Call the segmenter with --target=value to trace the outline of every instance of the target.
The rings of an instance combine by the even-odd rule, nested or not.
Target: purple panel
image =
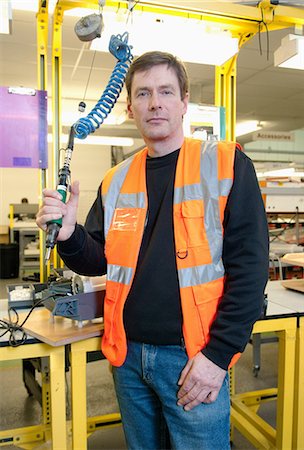
[[[0,167],[8,167],[47,168],[48,164],[47,151],[47,92],[35,90],[35,95],[22,95],[9,92],[7,87],[0,87]]]

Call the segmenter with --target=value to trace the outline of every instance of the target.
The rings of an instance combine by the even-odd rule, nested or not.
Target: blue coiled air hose
[[[108,83],[100,99],[87,117],[79,119],[75,124],[71,126],[68,146],[65,150],[65,161],[63,166],[59,172],[59,183],[56,190],[62,195],[62,201],[65,202],[68,189],[70,174],[70,165],[74,142],[74,136],[80,139],[84,139],[90,134],[100,127],[113,108],[120,94],[128,71],[133,58],[131,51],[132,47],[128,45],[128,32],[121,35],[111,36],[109,46],[109,52],[118,59]],[[46,247],[47,249],[45,258],[46,262],[49,260],[51,251],[55,246],[60,229],[62,225],[62,219],[58,219],[47,222]]]
[[[131,51],[132,47],[128,45],[128,32],[121,35],[111,36],[109,46],[110,53],[118,59],[108,83],[100,99],[90,113],[85,118],[81,118],[73,125],[75,133],[75,138],[84,139],[90,134],[100,127],[111,111],[115,104],[121,92],[128,71],[133,58]]]

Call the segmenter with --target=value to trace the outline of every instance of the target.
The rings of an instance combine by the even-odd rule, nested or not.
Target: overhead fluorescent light
[[[279,67],[297,69],[304,70],[304,36],[300,35],[293,34],[289,34],[281,40],[281,45],[274,53],[274,65]]]
[[[238,52],[238,39],[232,37],[229,31],[224,31],[216,24],[205,23],[200,20],[188,19],[166,15],[158,15],[146,12],[140,13],[134,11],[127,22],[123,23],[118,15],[112,12],[103,12],[105,26],[100,38],[94,39],[91,44],[90,49],[100,51],[108,52],[108,47],[111,35],[122,34],[127,30],[129,33],[129,44],[133,46],[132,53],[136,56],[148,51],[159,50],[169,52],[177,56],[183,61],[202,64],[221,65],[233,56]]]
[[[12,30],[12,8],[11,1],[9,0],[1,0],[0,3],[0,34],[11,34]]]
[[[86,8],[82,8],[78,7],[80,8],[72,8],[65,11],[65,16],[82,17],[84,17],[95,13],[96,14],[98,13],[98,9]]]
[[[251,121],[247,121],[236,123],[236,129],[235,131],[236,137],[239,137],[243,135],[257,131],[263,128],[260,122],[256,120],[249,120]]]
[[[117,146],[130,147],[134,145],[134,140],[131,138],[121,137],[99,136],[89,136],[83,140],[77,138],[76,145],[80,144],[89,145],[112,146]],[[64,144],[68,142],[69,136],[62,134],[61,137],[61,143]],[[47,142],[51,143],[53,138],[50,132],[47,137]]]
[[[39,4],[38,5],[38,0],[12,0],[12,8],[18,10],[33,12],[38,12],[38,8]],[[2,0],[0,0],[0,3],[2,3]]]
[[[18,10],[33,12],[38,12],[39,8],[39,1],[37,0],[11,0],[12,2],[12,8]],[[58,0],[48,0],[48,12],[51,16],[53,14]],[[3,0],[0,0],[1,4]]]

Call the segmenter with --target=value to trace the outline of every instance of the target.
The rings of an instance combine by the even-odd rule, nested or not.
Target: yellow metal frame
[[[296,392],[294,383],[296,363],[295,355],[296,343],[297,321],[296,317],[290,318],[278,318],[269,320],[259,321],[254,326],[253,333],[271,332],[275,332],[279,339],[278,383],[278,389],[269,388],[264,390],[232,395],[231,402],[231,422],[254,446],[260,449],[267,449],[271,448],[281,450],[292,449],[293,431],[293,419],[294,397]],[[261,403],[266,401],[277,400],[276,430],[258,415],[258,410]]]
[[[39,2],[39,9],[37,15],[37,79],[38,89],[47,91],[47,57],[48,35],[48,10],[47,6],[43,6],[44,2],[41,0]],[[40,261],[40,282],[46,281],[47,277],[47,269],[44,263],[45,257],[45,233],[41,230],[39,230],[39,239]],[[39,169],[39,203],[42,204],[42,191],[47,185],[47,169]]]
[[[93,338],[83,341],[76,342],[71,344],[70,363],[71,361],[71,389],[72,411],[72,445],[73,449],[80,449],[85,450],[87,447],[87,437],[98,428],[103,427],[113,427],[121,424],[120,415],[117,413],[94,417],[87,419],[86,382],[86,356],[88,352],[95,351],[100,351],[101,347],[101,338]]]
[[[304,449],[304,428],[303,424],[304,414],[304,316],[299,317],[297,332],[296,349],[295,393],[294,401],[293,422],[293,438],[292,447],[293,449],[302,450]]]
[[[303,385],[299,391],[299,402],[294,407],[297,412],[298,422],[297,430],[293,429],[293,419],[292,414],[294,406],[294,393],[297,398],[298,385],[293,384],[296,366],[295,359],[297,323],[297,317],[266,320],[257,322],[254,327],[253,333],[270,332],[278,334],[279,342],[278,387],[264,390],[240,394],[232,394],[231,422],[244,436],[258,448],[263,449],[275,448],[279,450],[292,449],[292,440],[299,442],[303,439],[300,429],[300,421],[303,405],[299,404],[303,398],[304,392]],[[87,449],[87,437],[97,428],[95,424],[104,424],[110,426],[115,426],[120,423],[118,414],[94,417],[87,419],[86,384],[86,353],[93,351],[99,351],[101,346],[101,338],[93,338],[83,341],[71,343],[71,387],[72,409],[72,436],[73,448],[79,448],[83,450]],[[277,400],[277,426],[276,430],[257,415],[260,404],[272,400]],[[303,337],[304,329],[303,327],[301,353],[304,343]],[[299,372],[299,376],[303,376],[303,372]],[[232,385],[234,383],[232,372]]]
[[[304,317],[299,318],[297,325],[297,317],[266,320],[257,322],[254,327],[253,333],[277,333],[279,340],[278,383],[276,388],[238,394],[232,393],[231,399],[232,403],[231,418],[232,424],[251,442],[259,449],[274,448],[279,450],[300,449],[304,448],[304,433],[302,424],[304,401]],[[65,414],[66,405],[65,392],[65,367],[64,346],[58,347],[52,347],[46,344],[28,344],[16,348],[8,347],[0,347],[0,361],[5,361],[29,358],[48,357],[51,377],[44,379],[51,404],[51,409],[43,409],[44,423],[37,426],[14,429],[0,432],[0,446],[10,443],[22,448],[32,448],[38,443],[43,442],[52,438],[52,449],[66,449],[67,424]],[[112,427],[120,424],[120,415],[117,413],[87,418],[86,383],[86,356],[88,352],[100,351],[101,345],[101,338],[91,338],[86,340],[72,343],[70,347],[72,415],[72,448],[85,450],[87,446],[87,437],[96,430],[102,427]],[[259,404],[277,399],[277,423],[276,430],[258,416]]]
[[[231,31],[232,35],[239,38],[239,48],[259,31],[282,29],[295,25],[304,25],[304,10],[282,6],[273,6],[269,0],[262,0],[256,8],[234,4],[211,2],[204,3],[202,10],[191,8],[153,3],[144,0],[134,6],[134,10],[158,14],[165,14],[192,19],[217,23]],[[53,89],[53,118],[56,122],[53,128],[53,186],[57,186],[58,167],[58,155],[60,144],[61,125],[60,121],[61,101],[61,30],[65,11],[76,8],[99,8],[97,0],[78,1],[74,0],[58,0],[54,14],[52,63]],[[235,140],[236,100],[236,65],[237,55],[220,67],[216,67],[215,76],[215,104],[226,108],[226,140]],[[111,10],[128,9],[128,1],[107,0],[105,8]],[[54,265],[56,266],[57,257],[55,252]]]
[[[6,446],[11,443],[19,448],[30,449],[35,447],[38,443],[42,443],[51,439],[53,450],[67,450],[66,413],[65,382],[65,360],[64,347],[52,347],[46,344],[38,343],[36,344],[27,344],[16,347],[0,347],[0,361],[9,361],[30,358],[48,357],[51,376],[49,381],[50,403],[51,403],[47,417],[43,417],[43,423],[39,425],[8,430],[0,431],[0,446]]]
[[[227,3],[209,2],[203,4],[203,10],[170,6],[143,1],[135,5],[135,10],[176,16],[218,23],[225,26],[234,36],[239,38],[239,48],[243,45],[259,31],[266,31],[266,24],[269,31],[286,28],[295,25],[304,25],[304,10],[283,6],[272,6],[270,0],[262,0],[257,8]],[[293,355],[294,336],[295,330],[294,324],[291,320],[289,328],[283,328],[278,332],[282,349],[280,358],[279,377],[278,410],[283,412],[278,418],[277,434],[269,430],[268,439],[263,437],[263,433],[259,432],[258,444],[263,448],[268,448],[276,442],[279,448],[290,448],[292,399],[291,390],[293,384],[292,364],[287,364],[285,355]],[[62,53],[62,28],[64,11],[75,8],[98,8],[98,1],[84,1],[58,0],[54,14],[52,47],[53,131],[53,186],[56,187],[59,167],[59,158],[61,127],[61,75]],[[100,339],[71,344],[72,382],[73,447],[85,449],[87,433],[94,428],[94,421],[86,422],[85,400],[85,354],[88,348],[96,350],[100,348]],[[215,68],[215,105],[226,107],[226,140],[235,140],[236,96],[236,67],[237,55],[223,65]],[[250,424],[235,407],[232,414],[233,422],[241,428],[246,424],[246,432],[251,439],[256,431],[255,424]],[[303,388],[298,381],[302,402],[296,406],[297,418],[296,442],[303,442],[303,432],[299,424],[300,418],[303,411]],[[105,9],[111,9],[128,8],[128,1],[115,1],[107,0]],[[254,330],[261,328],[263,332],[266,325],[271,328],[272,321],[265,321],[262,328],[259,321]],[[299,349],[303,359],[303,330],[301,330]],[[54,262],[54,267],[58,267],[59,261],[58,256],[55,251]],[[299,373],[303,374],[303,363],[300,364]],[[258,405],[251,405],[246,408],[257,409]],[[238,397],[234,397],[234,405],[238,404]],[[243,398],[242,403],[246,406],[246,402]],[[285,411],[289,412],[289,419]],[[288,385],[287,380],[292,382]]]

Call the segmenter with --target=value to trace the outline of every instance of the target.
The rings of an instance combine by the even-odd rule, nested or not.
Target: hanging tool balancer
[[[79,119],[71,128],[67,147],[65,150],[65,157],[63,167],[59,170],[57,190],[62,195],[62,201],[65,202],[67,197],[67,192],[70,185],[70,166],[72,154],[74,146],[74,138],[84,139],[90,134],[100,127],[113,108],[120,94],[133,57],[131,53],[131,46],[128,45],[128,32],[121,35],[111,36],[109,47],[110,53],[118,60],[114,68],[109,81],[100,99],[87,117]],[[46,264],[49,260],[51,251],[55,246],[60,229],[62,226],[62,219],[52,221],[47,224],[46,239]]]

